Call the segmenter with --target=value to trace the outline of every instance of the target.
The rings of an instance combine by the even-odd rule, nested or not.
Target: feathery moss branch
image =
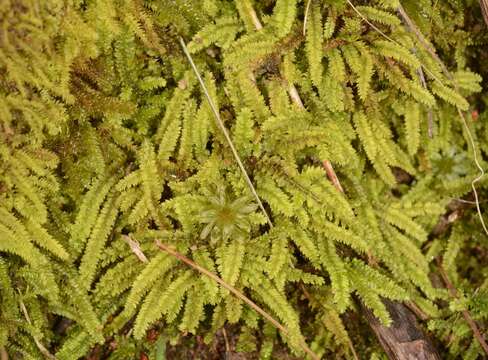
[[[250,306],[254,310],[262,316],[285,335],[289,337],[289,331],[264,310],[234,287],[228,284],[216,275],[213,273],[195,263],[183,255],[179,253],[170,247],[162,243],[158,240],[156,240],[156,244],[161,250],[166,252],[206,276],[213,280]],[[305,353],[306,353],[313,359],[318,360],[320,359],[308,346],[305,342],[300,341],[299,345]]]

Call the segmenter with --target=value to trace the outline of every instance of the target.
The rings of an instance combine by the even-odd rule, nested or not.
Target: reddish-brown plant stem
[[[462,313],[463,316],[472,331],[474,336],[477,340],[486,354],[488,356],[488,346],[476,323],[470,314],[468,310],[463,310]],[[458,291],[449,279],[448,275],[443,267],[442,263],[438,258],[438,264],[439,272],[450,294],[453,298],[458,299],[459,295]]]
[[[286,328],[269,314],[246,296],[234,287],[228,284],[218,276],[197,264],[185,256],[181,254],[169,246],[162,243],[158,240],[156,240],[156,244],[161,250],[166,252],[206,276],[210,278],[216,282],[241,300],[262,316],[286,336],[291,336],[287,328]],[[313,360],[320,360],[319,356],[312,351],[304,341],[299,341],[299,345],[305,353],[307,353]]]
[[[344,191],[336,174],[330,162],[331,161],[325,160],[322,162],[323,168],[324,168],[328,178],[336,188],[336,189],[342,193],[344,193]]]
[[[343,189],[337,176],[332,165],[329,160],[323,160],[323,165],[326,171],[328,177],[336,188],[341,192],[343,192]],[[296,87],[293,83],[289,83],[288,88],[288,93],[291,99],[300,110],[305,110],[305,107]],[[256,30],[260,31],[263,27],[251,5],[248,10],[250,15],[253,19],[255,26]],[[285,82],[288,83],[288,82],[285,78]]]

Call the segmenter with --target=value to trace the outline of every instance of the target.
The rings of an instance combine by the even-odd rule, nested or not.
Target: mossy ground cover
[[[412,309],[443,359],[483,359],[488,315],[488,235],[482,223],[488,205],[487,177],[479,175],[488,167],[487,55],[488,33],[479,1],[220,0],[2,0],[0,7],[0,348],[1,359],[157,359],[200,358],[291,359],[312,358],[381,359],[386,356],[361,311],[364,305],[386,326],[393,322],[382,300],[389,299]]]

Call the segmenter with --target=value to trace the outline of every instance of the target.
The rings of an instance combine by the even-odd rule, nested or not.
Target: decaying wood
[[[453,199],[447,206],[447,212],[442,216],[440,218],[438,222],[433,229],[430,234],[429,238],[434,238],[439,236],[445,233],[451,226],[454,222],[462,217],[466,209],[467,209],[473,206],[474,202],[469,200],[459,199]],[[468,198],[471,199],[471,193]]]
[[[480,0],[480,5],[482,13],[483,16],[486,24],[488,27],[488,0]]]
[[[360,303],[362,309],[365,317],[372,329],[375,333],[381,345],[390,359],[395,360],[429,360],[440,359],[439,355],[436,350],[431,341],[422,331],[417,321],[416,317],[423,318],[424,316],[416,311],[416,305],[413,303],[405,305],[401,303],[384,299],[383,301],[392,319],[392,325],[389,327],[384,326],[373,314],[370,310]],[[439,221],[430,234],[430,238],[437,237],[446,232],[456,220],[462,217],[465,210],[473,205],[472,201],[461,199],[454,199],[448,204],[446,214],[440,217]],[[468,312],[463,315],[472,329],[474,328],[473,332],[485,351],[486,344],[474,321],[469,321],[471,318]],[[451,284],[446,280],[447,278],[441,267],[441,274],[452,295],[455,296],[455,289],[450,288]]]
[[[389,359],[396,360],[441,360],[440,356],[429,338],[422,332],[415,316],[408,308],[401,303],[392,301],[385,299],[383,301],[392,319],[392,325],[388,327],[383,325],[373,314],[371,310],[361,304],[362,309],[366,319],[379,340]]]

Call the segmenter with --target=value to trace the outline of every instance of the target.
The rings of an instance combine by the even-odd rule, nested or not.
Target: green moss
[[[14,358],[41,358],[48,351],[62,360],[95,356],[113,359],[168,355],[183,347],[189,355],[205,347],[203,339],[244,351],[249,358],[304,357],[298,344],[304,340],[321,357],[353,358],[353,346],[362,358],[380,358],[380,347],[359,316],[355,302],[359,298],[385,323],[392,321],[380,298],[413,302],[429,316],[426,323],[446,360],[464,354],[473,360],[483,352],[460,312],[467,308],[482,329],[488,322],[487,242],[474,206],[453,199],[473,200],[471,181],[479,175],[472,151],[485,169],[488,152],[487,97],[482,95],[488,70],[482,49],[488,44],[476,1],[439,2],[406,0],[401,3],[453,75],[449,75],[394,11],[399,1],[376,0],[355,9],[344,1],[302,1],[203,0],[199,1],[101,0],[97,1],[3,0],[0,8],[0,349]],[[228,282],[287,327],[289,337],[278,332],[232,294],[156,247],[155,239],[170,246]],[[180,45],[178,37],[183,37],[264,208],[259,207]],[[454,301],[430,279],[438,272],[438,262],[426,254],[436,254],[462,297]],[[435,223],[446,212],[456,212],[441,234]],[[476,184],[484,212],[487,182],[485,177]],[[473,110],[465,128],[457,110]],[[227,340],[223,339],[222,326],[230,326]]]

